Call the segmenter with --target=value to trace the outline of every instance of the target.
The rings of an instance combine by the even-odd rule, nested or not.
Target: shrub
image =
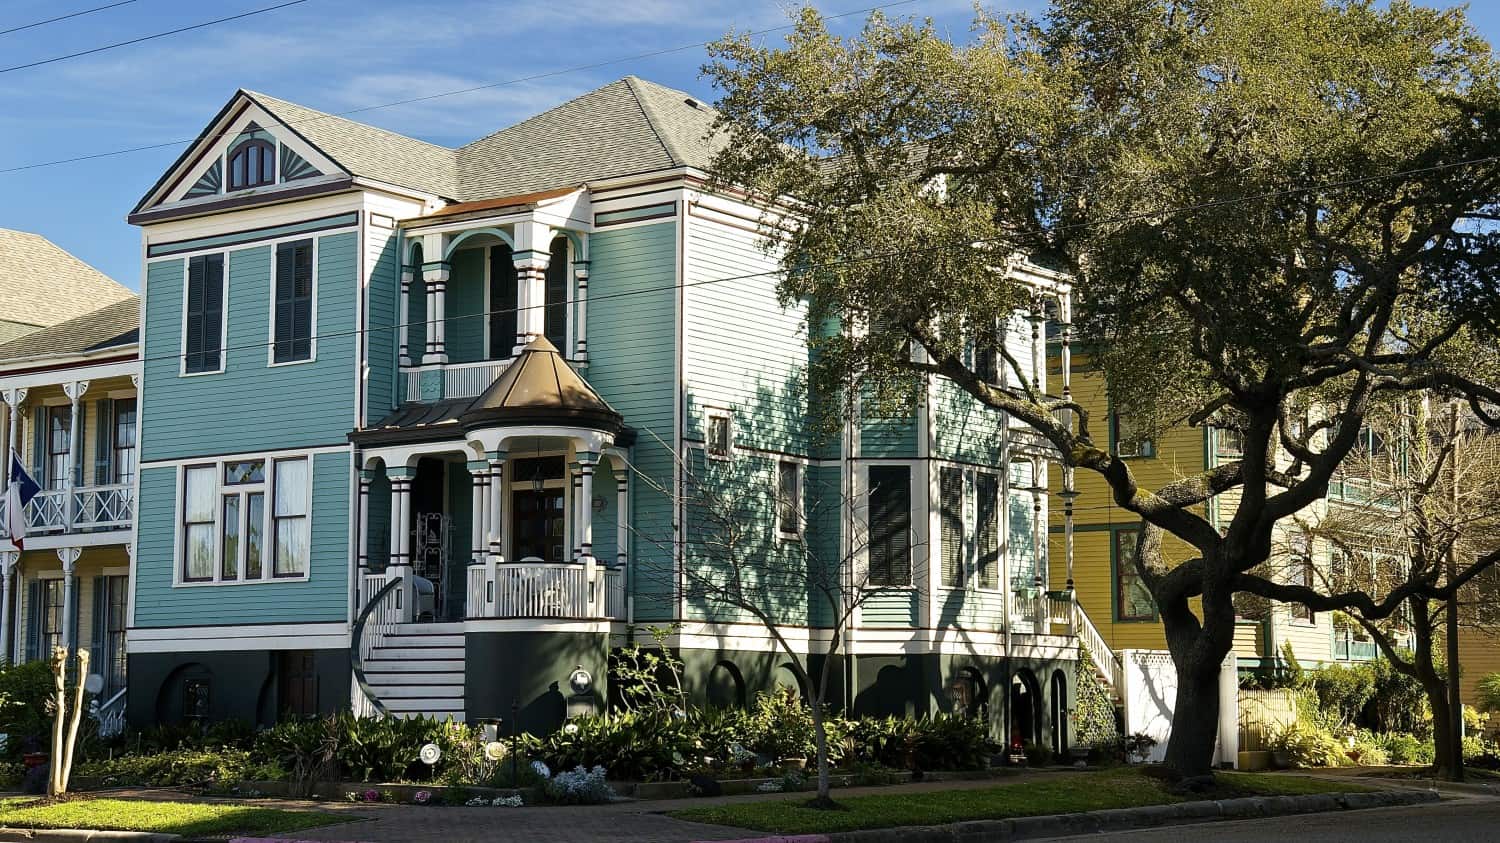
[[[547,780],[543,786],[543,791],[549,800],[561,804],[600,804],[610,801],[614,795],[606,780],[606,770],[599,765],[589,769],[580,765],[571,770],[566,770]]]
[[[51,726],[51,714],[55,689],[55,680],[46,661],[0,666],[0,730],[11,736],[6,745],[5,754],[10,760],[18,759],[25,750],[22,746],[32,738],[38,739],[45,745]]]
[[[1381,736],[1385,748],[1388,755],[1389,763],[1405,765],[1424,763],[1431,763],[1423,760],[1424,748],[1429,759],[1433,752],[1433,747],[1429,744],[1408,733],[1388,733]]]
[[[1500,712],[1500,673],[1490,673],[1480,678],[1477,684],[1477,702],[1480,708],[1487,712]]]
[[[1096,664],[1091,653],[1084,645],[1079,644],[1079,661],[1076,668],[1076,704],[1073,727],[1076,743],[1081,746],[1096,747],[1107,747],[1119,733],[1114,701],[1105,685],[1098,675]]]
[[[775,759],[797,758],[812,759],[815,755],[812,713],[793,689],[783,689],[771,693],[757,693],[750,725],[750,742],[755,749]]]
[[[129,755],[102,761],[84,762],[77,767],[75,775],[99,780],[108,786],[135,786],[172,787],[190,785],[231,783],[264,775],[271,770],[262,765],[252,765],[250,754],[244,750],[226,749],[209,750],[182,749],[147,755]],[[256,776],[247,775],[254,769]]]
[[[1272,732],[1268,739],[1272,750],[1285,752],[1293,765],[1300,767],[1339,767],[1348,760],[1340,741],[1330,731],[1299,722],[1295,722]]]
[[[1375,692],[1375,676],[1372,670],[1364,666],[1346,667],[1333,664],[1311,674],[1309,684],[1312,690],[1318,709],[1339,725],[1349,727],[1356,723]]]
[[[1384,741],[1376,734],[1363,730],[1356,734],[1353,746],[1347,749],[1346,753],[1349,760],[1356,764],[1366,766],[1382,766],[1390,763],[1389,754]]]

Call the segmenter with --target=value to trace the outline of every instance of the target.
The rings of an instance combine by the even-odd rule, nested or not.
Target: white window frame
[[[784,541],[802,541],[806,519],[805,506],[805,461],[783,456],[777,458],[773,480],[774,516],[777,536]],[[790,529],[782,515],[782,507],[785,502],[781,480],[782,468],[789,465],[795,473],[795,499],[790,502],[797,517]]]
[[[223,374],[227,369],[227,329],[230,313],[229,289],[232,250],[224,249],[217,250],[212,249],[179,256],[183,267],[180,303],[180,323],[178,353],[179,361],[179,377],[199,377]],[[186,370],[187,357],[186,344],[190,267],[192,258],[206,256],[213,254],[221,254],[223,267],[221,283],[223,304],[218,369],[190,372]]]
[[[267,368],[276,368],[314,363],[317,359],[319,280],[320,236],[312,236],[279,240],[271,245],[270,268],[270,281],[268,293],[267,352]],[[275,361],[276,341],[276,308],[277,304],[276,289],[277,253],[282,245],[299,242],[301,240],[312,240],[312,285],[309,348],[309,356],[303,359],[280,362]],[[227,297],[226,293],[226,320],[227,324]],[[279,179],[279,161],[277,173]]]
[[[173,588],[306,582],[311,578],[315,454],[306,451],[233,455],[198,461],[185,461],[177,466],[173,566]],[[309,538],[309,555],[307,569],[300,575],[274,576],[273,520],[274,496],[277,480],[275,472],[276,460],[303,459],[307,461],[306,497]],[[212,468],[214,472],[214,566],[212,579],[190,580],[184,578],[187,548],[185,514],[187,471],[196,468]],[[228,494],[243,493],[245,497],[256,491],[263,492],[262,521],[262,572],[258,578],[245,578],[244,550],[248,533],[248,506],[241,504],[240,552],[237,566],[238,580],[223,580],[223,501]],[[226,485],[224,481],[225,465],[249,461],[263,461],[266,480],[258,484]]]
[[[731,410],[719,408],[709,408],[705,410],[704,427],[704,448],[706,457],[713,460],[732,461],[735,455],[735,432],[734,415]],[[725,448],[722,453],[716,451],[714,446],[713,429],[715,420],[723,420],[726,428],[726,439]]]

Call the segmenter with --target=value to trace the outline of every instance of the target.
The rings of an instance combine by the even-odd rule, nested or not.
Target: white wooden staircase
[[[1094,665],[1096,677],[1103,686],[1107,689],[1117,709],[1123,706],[1124,670],[1120,658],[1105,641],[1102,635],[1082,607],[1075,599],[1072,606],[1073,618],[1073,632],[1080,644],[1087,649]]]
[[[465,705],[465,647],[462,623],[435,624],[400,623],[373,646],[364,661],[365,680],[375,697],[391,716],[409,717],[420,715],[463,722]]]

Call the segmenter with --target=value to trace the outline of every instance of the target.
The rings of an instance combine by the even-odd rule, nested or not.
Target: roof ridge
[[[592,96],[621,83],[629,84],[628,80],[634,77],[626,76],[612,81],[600,86],[583,92],[561,103],[543,110],[524,119],[498,129],[459,147],[455,151],[461,153],[485,141],[540,119],[556,111],[566,108],[583,99]]]
[[[392,130],[305,105],[301,103],[250,89],[240,88],[240,92],[253,99],[270,100],[312,112],[322,117],[329,118],[351,123],[427,146],[442,152],[452,154],[457,152],[456,148],[444,146]],[[285,128],[296,128],[295,122],[284,124]],[[265,102],[259,103],[265,108]]]
[[[681,166],[685,160],[672,145],[668,143],[664,134],[658,124],[658,116],[653,113],[653,109],[649,107],[642,96],[642,87],[646,82],[633,74],[624,78],[630,92],[653,134],[674,166]]]

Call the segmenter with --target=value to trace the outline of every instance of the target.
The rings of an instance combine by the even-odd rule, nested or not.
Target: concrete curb
[[[1109,833],[1152,827],[1335,811],[1411,805],[1440,801],[1436,791],[1411,789],[1370,792],[1257,797],[1187,802],[1183,803],[998,820],[972,821],[942,826],[877,829],[820,835],[755,837],[728,843],[1006,843],[1010,841],[1089,834]]]
[[[0,841],[31,841],[35,843],[170,843],[181,840],[180,835],[161,833],[96,830],[47,829],[0,828]]]

